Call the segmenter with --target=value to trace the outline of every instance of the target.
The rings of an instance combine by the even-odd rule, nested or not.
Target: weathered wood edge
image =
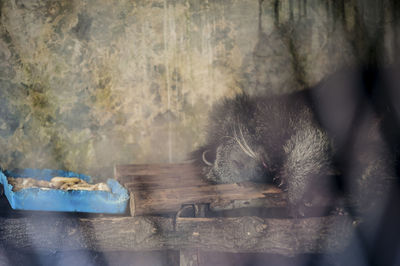
[[[281,208],[286,206],[286,194],[276,187],[271,185],[269,189],[261,189],[259,184],[248,183],[213,185],[205,182],[200,176],[199,169],[189,162],[175,164],[138,164],[114,165],[114,175],[116,179],[130,191],[130,212],[132,216],[175,213],[185,204],[206,203],[210,204],[210,210],[215,211],[229,210],[245,208]],[[245,187],[255,187],[252,194],[248,194],[250,189]],[[242,198],[246,191],[247,197]],[[188,196],[187,191],[191,191]],[[232,197],[232,193],[237,195]]]
[[[255,252],[272,253],[293,256],[297,254],[312,253],[334,253],[342,251],[348,243],[353,233],[354,223],[348,216],[331,216],[315,218],[291,219],[266,219],[249,216],[234,218],[178,218],[175,222],[174,218],[154,217],[127,217],[85,218],[63,217],[52,216],[46,217],[12,218],[0,218],[0,243],[9,247],[35,250],[60,251],[86,249],[101,251],[109,251],[128,250],[135,251],[197,249],[207,251],[234,252]]]
[[[268,195],[275,195],[282,194],[281,190],[271,185],[241,184],[233,183],[235,184],[224,184],[200,186],[148,190],[146,191],[136,191],[128,187],[130,194],[130,214],[133,216],[154,214],[167,213],[175,213],[185,204],[208,203],[213,206],[223,205],[228,202],[232,202],[236,200],[245,200],[248,202],[254,199],[268,199]],[[282,207],[284,200],[281,195],[278,200],[271,198],[270,202],[265,206]]]

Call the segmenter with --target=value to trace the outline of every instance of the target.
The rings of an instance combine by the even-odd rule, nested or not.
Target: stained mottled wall
[[[240,91],[251,93],[278,93],[300,89],[304,86],[314,84],[327,74],[342,66],[351,64],[361,57],[351,37],[359,17],[357,1],[343,1],[344,19],[336,15],[335,1],[307,0],[258,1],[224,0],[213,1],[193,0],[138,1],[118,0],[113,1],[101,0],[2,0],[1,5],[0,52],[0,164],[5,168],[19,167],[62,168],[102,177],[112,175],[112,165],[119,163],[170,162],[182,161],[187,153],[202,142],[207,113],[214,102],[223,97],[229,97]],[[394,31],[390,23],[385,23],[385,60],[390,61],[393,55]],[[380,14],[364,12],[361,18],[370,21]],[[366,27],[366,32],[374,34],[374,23]],[[388,12],[391,6],[383,6],[383,12]]]

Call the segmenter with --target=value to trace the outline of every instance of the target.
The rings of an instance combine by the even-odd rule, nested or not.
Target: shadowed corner
[[[322,84],[311,97],[311,101],[315,106],[317,115],[321,124],[335,140],[338,150],[334,159],[334,163],[341,173],[337,178],[336,186],[339,193],[350,194],[346,199],[346,210],[353,219],[359,219],[363,222],[355,230],[355,234],[347,250],[338,261],[339,265],[351,261],[351,265],[395,265],[397,253],[400,244],[399,240],[391,237],[400,233],[399,228],[392,222],[399,221],[399,215],[395,208],[400,204],[399,197],[399,155],[398,151],[399,143],[399,123],[397,107],[400,99],[396,94],[399,88],[398,75],[398,67],[384,68],[372,66],[361,68],[347,69],[331,77]]]

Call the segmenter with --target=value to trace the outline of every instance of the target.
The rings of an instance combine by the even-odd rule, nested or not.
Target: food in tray
[[[46,190],[49,189],[75,190],[103,191],[112,192],[108,185],[104,183],[90,184],[83,180],[76,177],[54,177],[49,181],[43,180],[39,180],[32,178],[24,178],[18,177],[20,178],[7,177],[8,181],[13,187],[13,191],[15,192],[25,188],[38,188]]]

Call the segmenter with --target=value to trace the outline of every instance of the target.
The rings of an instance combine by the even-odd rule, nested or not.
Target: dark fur
[[[202,167],[205,178],[209,181],[215,183],[230,183],[247,181],[260,182],[273,182],[288,192],[288,202],[291,209],[296,211],[296,215],[302,215],[306,205],[310,206],[311,202],[321,194],[325,197],[333,194],[337,186],[337,180],[333,178],[342,170],[334,164],[338,148],[343,152],[343,141],[338,134],[328,135],[328,130],[321,126],[321,117],[315,111],[321,109],[320,100],[330,102],[330,98],[320,99],[320,95],[326,95],[326,87],[321,86],[285,95],[253,97],[243,94],[237,96],[233,99],[226,99],[221,103],[215,106],[211,112],[207,136],[206,144],[195,151],[192,155],[194,162]],[[352,135],[356,136],[351,145],[346,151],[350,154],[349,159],[353,160],[346,170],[348,174],[357,177],[350,182],[349,187],[358,199],[371,196],[366,188],[376,181],[376,175],[385,177],[391,176],[391,167],[383,141],[380,135],[379,120],[375,114],[371,113],[360,117],[361,121],[356,128],[352,130]],[[328,129],[333,125],[327,124]],[[351,114],[345,113],[344,117]],[[338,112],[342,110],[333,110]]]

